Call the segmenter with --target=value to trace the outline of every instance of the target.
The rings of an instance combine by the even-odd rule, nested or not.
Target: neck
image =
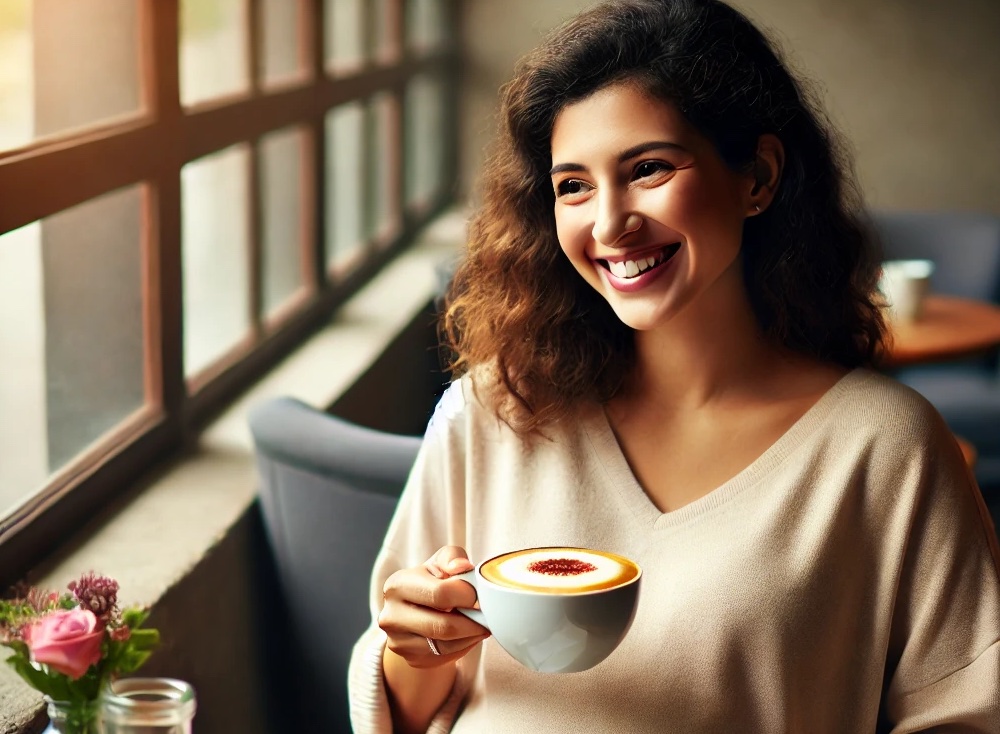
[[[703,294],[698,303],[692,303],[673,319],[658,329],[635,333],[636,367],[627,387],[625,399],[654,402],[665,409],[697,408],[721,399],[759,388],[763,381],[776,372],[779,364],[792,359],[784,350],[768,341],[762,333],[744,291],[737,289],[720,294]]]

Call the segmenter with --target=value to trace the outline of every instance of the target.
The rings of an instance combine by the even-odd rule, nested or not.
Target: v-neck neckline
[[[636,477],[629,464],[608,419],[603,405],[595,403],[583,419],[582,425],[592,447],[612,484],[640,522],[655,529],[675,527],[696,518],[725,503],[746,489],[758,483],[775,469],[823,423],[837,404],[842,394],[868,373],[862,367],[844,375],[795,421],[781,436],[740,472],[699,498],[675,510],[663,512],[656,506]]]

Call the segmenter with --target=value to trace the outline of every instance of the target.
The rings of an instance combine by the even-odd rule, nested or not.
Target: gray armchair
[[[288,638],[270,644],[287,644],[293,676],[291,704],[304,727],[288,729],[323,732],[350,732],[345,674],[352,646],[369,623],[369,580],[374,561],[422,439],[391,434],[360,427],[288,397],[263,401],[252,410],[248,419],[255,444],[260,481],[260,503],[266,536],[272,550],[287,620]]]
[[[929,212],[876,212],[872,215],[875,228],[881,239],[886,259],[926,258],[936,262],[931,287],[934,292],[1000,303],[1000,216],[985,214]],[[925,395],[942,414],[954,432],[971,442],[977,450],[976,476],[989,501],[1000,499],[1000,373],[996,351],[986,355],[949,364],[929,365],[898,370],[896,377]]]

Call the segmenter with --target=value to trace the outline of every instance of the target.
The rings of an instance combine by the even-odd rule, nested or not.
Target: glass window
[[[361,252],[365,239],[364,227],[365,185],[364,151],[365,147],[365,108],[361,102],[352,102],[334,108],[326,117],[326,259],[328,269],[343,268]]]
[[[181,169],[183,318],[185,377],[191,377],[210,365],[228,352],[248,335],[251,325],[249,298],[250,292],[248,258],[249,246],[248,213],[248,178],[249,154],[246,145],[237,145],[189,163]]]
[[[137,0],[77,0],[67,3],[56,0],[3,0],[0,4],[0,149],[19,147],[45,136],[73,130],[139,111],[141,107]]]
[[[400,222],[400,211],[396,185],[396,171],[399,160],[399,144],[397,140],[399,110],[395,97],[386,91],[373,96],[369,109],[371,137],[369,141],[369,170],[368,177],[371,205],[368,210],[370,215],[367,229],[369,237],[381,241],[386,241],[397,232]]]
[[[451,17],[450,0],[0,0],[0,191],[0,325],[0,575],[13,580],[37,565],[65,538],[184,443],[310,333],[318,317],[330,317],[361,275],[368,277],[430,217],[427,205],[448,192],[441,162],[451,162],[454,121],[441,115],[451,111],[460,47],[447,41],[414,68],[406,67],[425,48],[433,48]],[[324,251],[318,263],[316,236],[322,236]],[[160,54],[163,39],[178,46]],[[320,56],[328,73],[315,74]],[[332,282],[320,284],[317,268]],[[171,115],[170,100],[183,108]]]
[[[182,104],[189,105],[225,96],[246,92],[249,88],[246,0],[180,0],[180,95]]]
[[[0,511],[10,509],[43,487],[51,475],[147,403],[145,380],[145,332],[143,294],[143,186],[133,185],[58,213],[0,236],[0,350],[5,366],[0,372]]]
[[[280,84],[300,77],[303,71],[303,60],[302,37],[299,29],[303,27],[301,13],[303,4],[298,0],[261,0],[258,11],[261,45],[261,80],[264,86]]]
[[[419,51],[433,50],[445,44],[446,38],[446,15],[447,9],[444,4],[449,0],[407,0],[406,4],[407,20],[407,42],[410,47]]]
[[[399,59],[401,52],[399,40],[400,28],[400,19],[398,15],[398,4],[393,0],[370,0],[372,13],[372,19],[373,55],[379,63],[391,63]]]
[[[445,101],[443,84],[439,77],[417,76],[408,85],[406,96],[406,205],[422,206],[428,204],[438,194],[442,181],[443,159],[445,148]]]
[[[306,266],[303,260],[305,223],[304,218],[303,166],[305,134],[301,128],[273,132],[262,138],[260,144],[260,180],[262,211],[262,305],[265,316],[270,316],[304,285]]]
[[[325,21],[326,25],[324,37],[326,59],[328,68],[335,73],[344,73],[356,70],[363,65],[366,45],[365,8],[363,0],[325,0]]]

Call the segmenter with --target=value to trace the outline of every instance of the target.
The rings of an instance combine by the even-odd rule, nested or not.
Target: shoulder
[[[488,445],[514,445],[529,453],[539,445],[559,445],[579,432],[579,420],[591,403],[581,403],[568,418],[546,424],[533,434],[520,434],[501,414],[491,391],[496,389],[497,379],[495,374],[481,366],[451,383],[442,394],[429,421],[425,438],[434,441],[448,440],[453,443],[459,441],[465,444]]]
[[[955,436],[939,413],[924,396],[890,377],[868,370],[858,369],[847,375],[832,392],[836,393],[825,431],[820,433],[823,445],[841,458],[865,467],[869,479],[897,487],[905,485],[938,491],[947,485],[957,488],[964,494],[972,478]]]
[[[856,369],[844,377],[834,389],[836,401],[834,411],[839,421],[852,425],[859,430],[869,428],[887,436],[896,436],[909,441],[924,442],[936,440],[942,435],[951,436],[939,413],[923,395],[889,376],[865,369]]]
[[[445,389],[434,410],[429,421],[425,438],[451,436],[468,436],[473,434],[494,433],[501,430],[501,422],[486,404],[476,383],[477,375],[467,374],[453,382]]]

